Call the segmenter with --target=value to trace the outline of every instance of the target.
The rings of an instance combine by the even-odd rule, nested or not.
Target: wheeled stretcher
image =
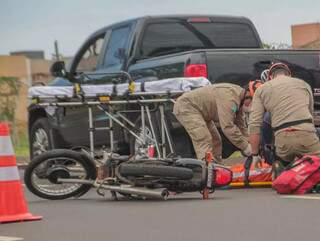
[[[164,106],[169,103],[174,103],[176,98],[185,92],[210,84],[208,79],[200,77],[201,78],[174,78],[155,81],[138,82],[129,81],[129,83],[117,84],[91,85],[85,85],[77,83],[69,86],[36,86],[29,89],[28,95],[33,104],[41,106],[86,106],[88,109],[88,118],[89,126],[88,126],[90,145],[90,155],[95,156],[95,150],[94,131],[108,130],[110,134],[110,153],[114,152],[114,136],[113,125],[117,124],[135,138],[144,147],[140,152],[147,152],[149,147],[146,143],[151,143],[156,150],[157,158],[164,158],[174,153],[174,150],[165,117]],[[93,107],[98,107],[108,118],[106,127],[95,127],[93,120]],[[160,140],[156,136],[154,124],[151,119],[151,111],[158,111],[160,118]],[[141,127],[137,131],[136,124],[127,118],[126,113],[135,112],[139,114],[141,118]],[[119,111],[115,107],[121,105],[130,106],[134,107]],[[151,137],[146,135],[146,123],[149,127],[151,132]]]

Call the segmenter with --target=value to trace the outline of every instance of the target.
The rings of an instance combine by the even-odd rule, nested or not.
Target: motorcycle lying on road
[[[80,152],[64,149],[56,149],[44,153],[35,157],[26,169],[24,178],[27,188],[34,194],[42,198],[54,200],[63,199],[82,196],[92,188],[96,188],[98,193],[103,195],[102,190],[109,190],[114,198],[117,199],[117,193],[132,199],[136,197],[166,199],[170,193],[195,192],[197,191],[203,194],[203,198],[208,198],[208,194],[214,191],[216,187],[221,187],[229,184],[232,180],[232,171],[223,166],[213,163],[209,154],[205,160],[200,160],[188,158],[150,158],[122,156],[115,154],[110,154],[106,155],[101,166],[104,171],[104,178],[97,177],[97,166],[92,157],[85,152]]]

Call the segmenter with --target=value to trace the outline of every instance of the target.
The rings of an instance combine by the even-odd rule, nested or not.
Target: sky
[[[185,14],[235,15],[248,17],[254,23],[263,42],[268,43],[282,43],[291,44],[291,25],[315,22],[320,22],[320,0],[314,0],[243,0],[112,0],[6,0],[0,0],[0,55],[5,55],[12,51],[25,50],[44,50],[47,58],[51,58],[54,51],[54,40],[58,40],[60,52],[65,56],[72,56],[89,35],[98,29],[116,22],[136,17],[148,15]]]

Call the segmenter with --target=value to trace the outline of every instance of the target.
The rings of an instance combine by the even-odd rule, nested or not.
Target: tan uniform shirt
[[[295,78],[284,76],[280,76],[266,83],[257,89],[254,96],[252,104],[252,112],[250,113],[249,124],[249,134],[259,134],[262,126],[264,112],[266,111],[271,113],[271,126],[274,128],[286,123],[299,120],[312,119],[313,107],[313,98],[312,91],[309,85],[302,80]],[[310,123],[303,123],[294,127],[300,130],[315,132],[314,124]],[[282,131],[280,129],[276,134]]]
[[[185,93],[179,99],[179,100],[187,103],[200,112],[206,122],[211,122],[209,121],[217,122],[226,136],[234,145],[243,150],[247,147],[248,143],[246,136],[247,136],[247,128],[245,122],[244,114],[242,110],[239,111],[240,104],[245,90],[239,86],[226,83],[210,85]]]

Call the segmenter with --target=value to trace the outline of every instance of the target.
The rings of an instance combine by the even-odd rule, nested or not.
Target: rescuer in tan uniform
[[[198,159],[204,159],[206,151],[211,151],[216,161],[221,163],[222,149],[221,137],[214,122],[219,123],[223,132],[230,142],[240,149],[245,156],[251,156],[251,147],[248,141],[247,127],[245,123],[243,105],[249,106],[251,102],[254,91],[257,85],[262,83],[253,80],[248,86],[251,86],[251,92],[237,85],[225,83],[209,85],[186,93],[177,99],[173,111],[176,117],[186,130],[191,138]]]
[[[285,161],[289,162],[293,161],[296,157],[300,157],[304,154],[320,154],[320,145],[313,122],[313,98],[312,91],[309,85],[302,80],[296,78],[292,78],[290,69],[285,64],[279,63],[272,65],[269,71],[269,81],[259,88],[254,95],[252,105],[252,111],[250,115],[249,126],[250,142],[252,147],[253,159],[253,163],[257,164],[261,160],[258,155],[260,139],[260,133],[263,117],[265,111],[270,112],[271,116],[271,124],[275,138],[276,155]]]

